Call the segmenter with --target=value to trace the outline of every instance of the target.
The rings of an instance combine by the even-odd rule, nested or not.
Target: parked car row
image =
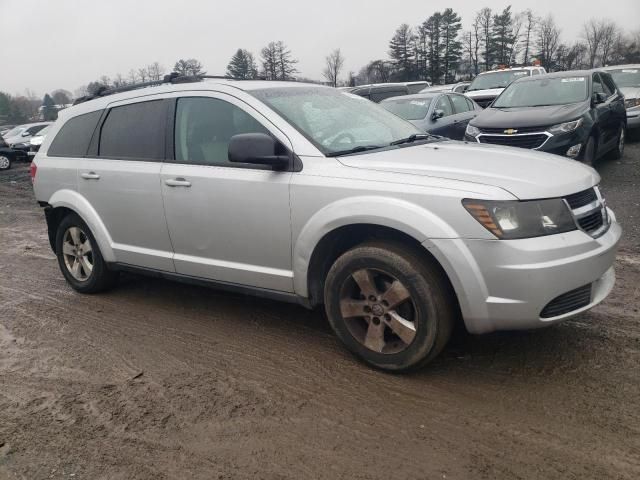
[[[8,170],[14,161],[26,161],[33,157],[52,123],[53,122],[40,122],[28,124],[20,125],[4,131],[4,135],[0,135],[0,170]]]

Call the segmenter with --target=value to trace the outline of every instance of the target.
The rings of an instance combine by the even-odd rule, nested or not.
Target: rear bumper
[[[615,279],[613,266],[621,232],[620,225],[613,221],[607,233],[596,239],[581,231],[530,239],[505,241],[497,240],[430,240],[427,247],[441,263],[449,275],[457,294],[466,326],[469,332],[478,334],[501,330],[531,329],[546,326],[586,311],[604,300],[613,287]],[[587,285],[591,285],[591,294],[587,303],[560,315],[543,319],[541,313],[548,304],[561,295]]]

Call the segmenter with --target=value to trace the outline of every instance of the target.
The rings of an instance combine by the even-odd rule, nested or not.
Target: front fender
[[[429,244],[429,238],[458,238],[455,230],[441,218],[422,207],[407,201],[395,198],[371,196],[360,196],[338,200],[324,207],[315,213],[302,228],[294,243],[293,254],[294,292],[304,297],[308,297],[308,271],[312,255],[316,246],[325,235],[338,228],[350,225],[366,224],[383,226],[397,230],[410,236],[419,242]]]
[[[95,210],[84,196],[73,190],[63,189],[54,193],[48,202],[51,207],[56,208],[64,207],[70,209],[80,216],[90,229],[100,249],[102,256],[107,263],[116,261],[112,246],[112,240],[104,224]]]

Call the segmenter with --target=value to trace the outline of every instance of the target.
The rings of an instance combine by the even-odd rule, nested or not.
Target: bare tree
[[[157,62],[154,62],[147,67],[147,71],[148,75],[150,81],[160,81],[163,77],[165,73],[164,67]]]
[[[126,80],[123,76],[119,73],[114,76],[113,82],[113,86],[116,88],[122,87],[128,84]]]
[[[142,82],[143,83],[148,81],[149,79],[149,77],[148,72],[146,68],[139,68],[137,71],[137,75],[141,83]]]
[[[132,68],[129,72],[128,76],[127,81],[129,84],[135,84],[137,81],[138,77],[136,71],[133,69]]]
[[[337,87],[338,80],[339,76],[344,64],[344,58],[341,53],[340,49],[336,49],[332,53],[325,58],[326,66],[323,72],[323,75],[327,80],[332,87]]]
[[[481,12],[478,12],[474,20],[472,27],[472,36],[473,52],[474,72],[476,76],[479,74],[479,63],[480,47],[482,42],[481,27]]]
[[[493,63],[492,40],[492,36],[493,16],[491,8],[484,7],[478,14],[477,18],[481,34],[482,42],[484,46],[484,55],[485,70],[490,70]]]
[[[603,37],[603,21],[594,19],[590,19],[584,26],[583,36],[587,43],[589,63],[589,68],[594,68],[595,66],[597,57],[600,50]]]
[[[609,62],[609,58],[613,48],[621,35],[619,27],[612,21],[603,21],[602,28],[602,35],[600,49],[600,62],[602,66],[606,66]]]
[[[553,69],[553,65],[554,55],[559,45],[560,31],[553,17],[550,13],[547,17],[540,21],[538,28],[538,46],[540,59],[543,67],[544,67],[549,71]]]

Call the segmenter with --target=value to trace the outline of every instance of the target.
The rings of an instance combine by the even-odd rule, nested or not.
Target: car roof
[[[536,69],[541,69],[544,67],[536,66],[525,66],[523,67],[512,67],[501,69],[496,69],[479,73],[478,76],[483,75],[494,73],[506,72],[515,71],[532,70]]]
[[[405,95],[393,97],[388,98],[381,101],[380,103],[383,103],[395,100],[409,100],[430,99],[445,93],[450,93],[448,92],[424,92],[426,93],[421,93],[409,95]]]
[[[623,65],[619,65],[603,67],[602,66],[601,70],[607,71],[623,69],[631,68],[634,69],[640,69],[640,64],[625,64]]]
[[[579,70],[565,71],[549,73],[543,76],[524,77],[517,80],[515,80],[519,83],[535,81],[547,79],[559,78],[580,77],[590,77],[594,73],[602,71],[601,69],[594,69],[592,70]]]

